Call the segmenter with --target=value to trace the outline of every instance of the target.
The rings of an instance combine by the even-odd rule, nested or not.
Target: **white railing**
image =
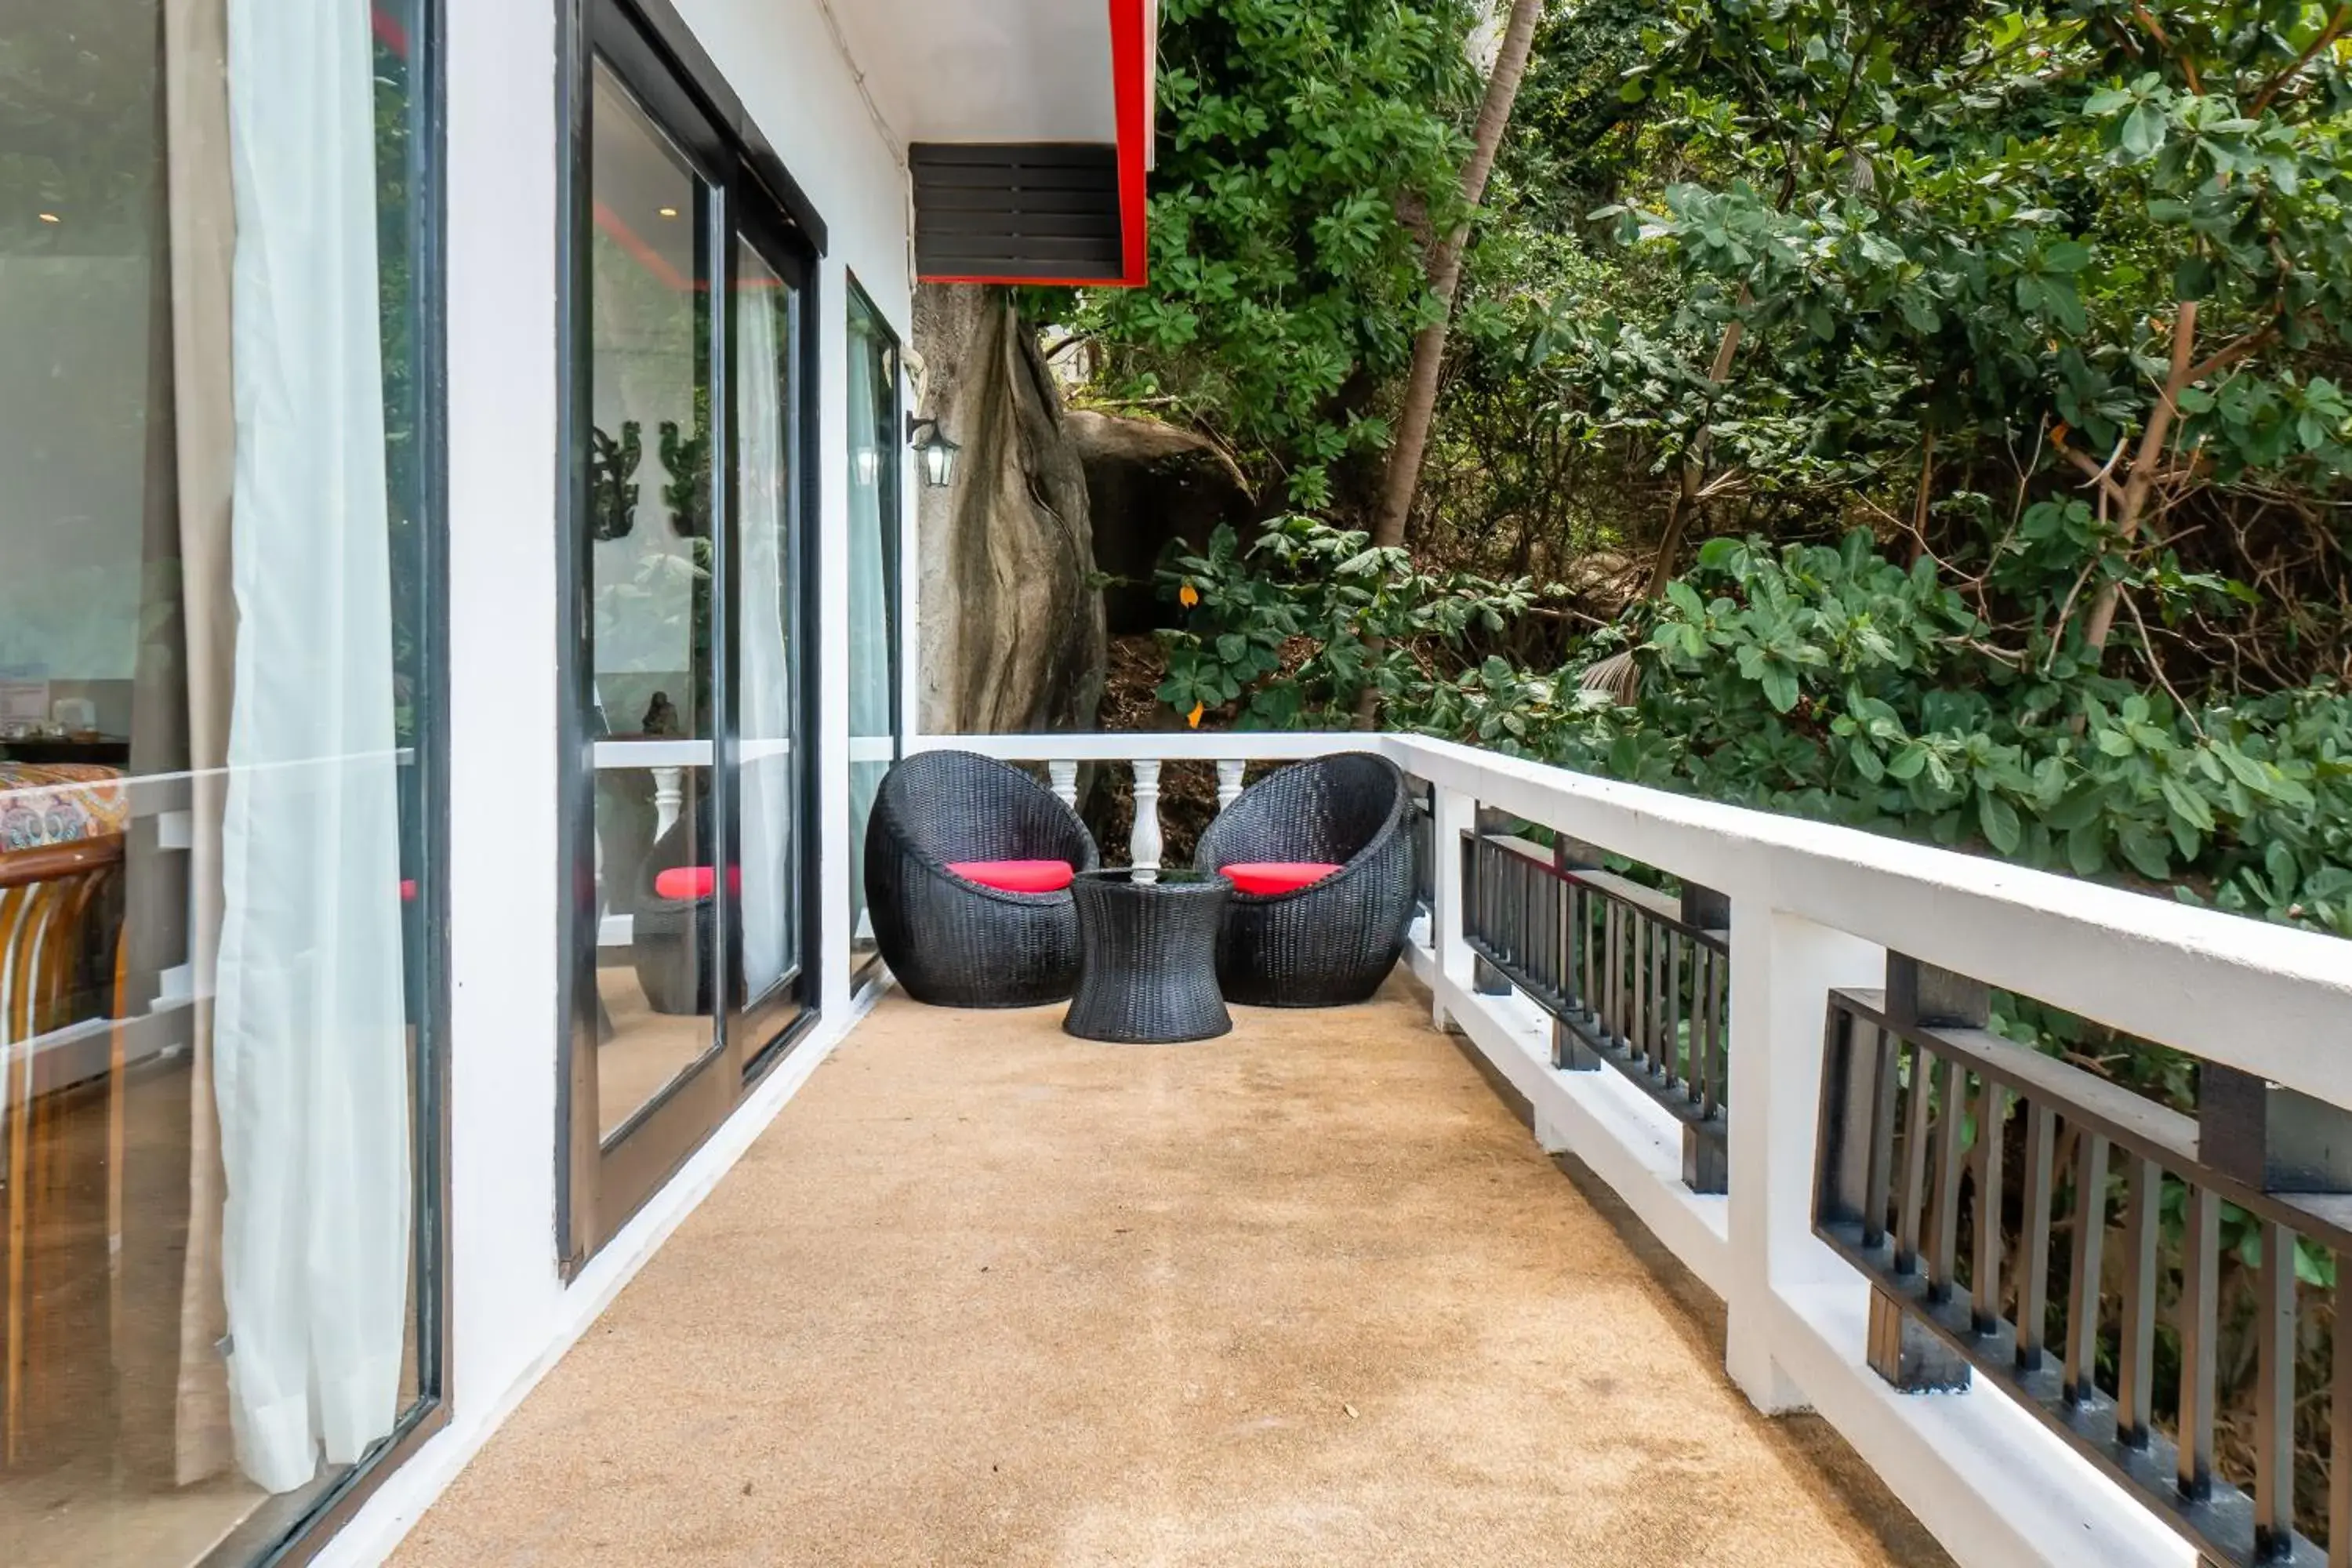
[[[1166,761],[1213,762],[1217,773],[1217,799],[1220,811],[1240,795],[1246,765],[1255,761],[1294,761],[1344,748],[1344,738],[1315,733],[1094,733],[919,737],[908,740],[908,750],[962,749],[1009,762],[1045,763],[1052,789],[1075,808],[1078,769],[1081,763],[1124,763],[1130,769],[1136,806],[1126,861],[1148,878],[1160,869],[1165,840],[1160,813],[1160,768]]]
[[[912,743],[1045,763],[1067,799],[1080,762],[1129,762],[1138,781],[1134,864],[1158,863],[1157,768],[1175,758],[1218,762],[1221,804],[1235,793],[1243,763],[1377,748],[1433,790],[1432,918],[1415,931],[1407,958],[1430,990],[1434,1020],[1465,1035],[1530,1104],[1538,1142],[1590,1166],[1727,1306],[1727,1372],[1761,1410],[1815,1409],[1828,1419],[1963,1564],[2180,1563],[2196,1555],[2168,1526],[2024,1409],[1982,1384],[1963,1394],[1900,1394],[1871,1368],[1869,1284],[1813,1233],[1826,1005],[1832,989],[1880,986],[1891,952],[2252,1074],[2340,1108],[2352,1103],[2352,943],[1899,840],[1628,785],[1444,742],[1402,735],[1186,733],[930,737]],[[1465,937],[1462,844],[1486,805],[1727,895],[1731,907],[1728,1194],[1700,1196],[1682,1184],[1680,1129],[1661,1106],[1617,1074],[1554,1068],[1551,1021],[1522,995],[1481,994]]]

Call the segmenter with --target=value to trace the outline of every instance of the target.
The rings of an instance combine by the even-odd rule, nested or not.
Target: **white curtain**
[[[862,305],[852,304],[847,425],[851,447],[849,507],[849,678],[852,931],[856,941],[870,938],[862,871],[864,837],[878,788],[892,759],[891,686],[895,668],[886,575],[886,528],[896,528],[898,519],[883,503],[896,493],[900,450],[895,433],[884,430],[885,414],[894,406],[895,356]]]
[[[276,1492],[305,1486],[325,1460],[346,1464],[391,1430],[397,1413],[409,1246],[409,1098],[403,1006],[388,535],[380,349],[373,81],[368,6],[358,0],[229,0],[230,140],[236,217],[232,341],[236,431],[231,571],[238,618],[223,835],[223,913],[215,1010],[215,1091],[227,1191],[222,1250],[232,1414],[239,1464],[257,1485]]]
[[[740,654],[741,853],[745,870],[740,909],[746,1000],[757,1001],[787,973],[793,943],[790,915],[799,890],[792,885],[793,677],[787,643],[787,560],[791,479],[784,390],[791,367],[784,357],[793,296],[775,275],[746,247],[738,264],[746,286],[736,300],[737,405],[740,423],[739,513],[741,530]]]

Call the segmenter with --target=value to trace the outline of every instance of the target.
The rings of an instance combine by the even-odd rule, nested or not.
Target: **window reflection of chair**
[[[63,1381],[75,1359],[58,1341],[64,1325],[98,1318],[78,1296],[104,1287],[108,1245],[118,1219],[121,1126],[116,1098],[120,1047],[97,1022],[119,1011],[121,973],[120,893],[125,837],[118,832],[0,851],[0,1229],[5,1229],[0,1293],[0,1468],[33,1459],[46,1435],[71,1426],[75,1405],[88,1399]],[[101,1095],[106,1105],[104,1180],[90,1182],[90,1115]]]

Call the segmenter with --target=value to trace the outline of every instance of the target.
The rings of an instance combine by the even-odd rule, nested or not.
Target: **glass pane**
[[[601,1133],[611,1134],[714,1047],[715,827],[709,788],[712,752],[709,382],[710,189],[600,58],[594,68],[591,113],[592,254],[590,502],[593,712],[599,905],[597,1060]]]
[[[231,1557],[258,1553],[413,1409],[438,1359],[418,1339],[433,1241],[414,1222],[437,1153],[425,1089],[425,656],[428,605],[420,423],[418,170],[426,155],[411,0],[258,7],[233,74],[221,8],[110,0],[12,9],[0,82],[0,123],[40,128],[0,157],[0,1563],[188,1564],[225,1541]]]
[[[738,239],[735,352],[740,588],[737,595],[742,880],[740,904],[742,994],[751,1008],[793,980],[800,969],[797,764],[793,754],[799,703],[794,605],[795,471],[797,295],[749,244]]]
[[[850,800],[850,851],[854,867],[862,867],[862,846],[877,793],[895,754],[894,695],[898,688],[898,651],[895,618],[900,441],[897,423],[898,352],[887,328],[864,300],[853,295],[850,301],[848,416]],[[851,963],[855,973],[877,954],[861,873],[850,877]]]

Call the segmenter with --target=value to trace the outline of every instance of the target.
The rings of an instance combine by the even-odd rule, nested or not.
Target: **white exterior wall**
[[[484,1441],[747,1147],[853,1021],[847,970],[847,625],[836,613],[818,624],[824,1022],[568,1288],[558,1275],[554,1184],[562,1143],[555,1118],[562,1061],[556,568],[558,387],[556,7],[551,0],[467,0],[446,6],[449,636],[451,1099],[450,1424],[388,1479],[317,1560],[339,1567],[380,1562]],[[678,9],[828,226],[811,322],[819,335],[817,559],[823,605],[846,604],[846,296],[852,275],[904,342],[911,321],[909,209],[903,155],[868,105],[819,0],[677,0]]]

